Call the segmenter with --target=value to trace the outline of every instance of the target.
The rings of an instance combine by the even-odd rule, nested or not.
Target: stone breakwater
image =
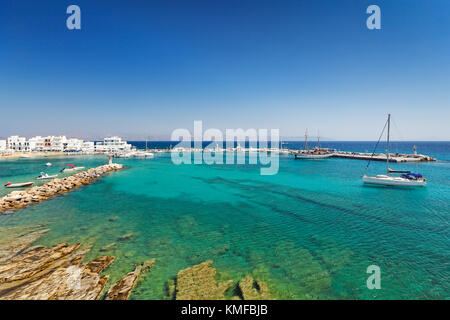
[[[123,165],[119,164],[108,164],[77,173],[71,176],[63,178],[56,178],[40,186],[36,186],[22,191],[13,191],[0,199],[0,213],[3,213],[24,208],[31,204],[40,202],[48,199],[58,194],[64,193],[83,185],[88,185],[98,178],[110,172],[123,169]]]

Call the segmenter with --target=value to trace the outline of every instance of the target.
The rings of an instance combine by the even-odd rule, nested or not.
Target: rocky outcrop
[[[241,280],[240,280],[238,285],[242,295],[242,299],[247,300],[271,300],[274,298],[270,295],[268,287],[266,283],[261,281],[256,281],[252,276],[248,276]]]
[[[234,282],[231,280],[217,284],[215,279],[216,273],[216,269],[211,266],[212,261],[207,261],[198,265],[179,271],[176,280],[176,291],[175,295],[177,300],[221,300],[225,299],[225,291],[231,287]]]
[[[80,244],[69,245],[62,243],[49,248],[44,246],[35,246],[23,249],[48,230],[38,230],[28,231],[28,235],[22,235],[23,231],[19,229],[16,235],[10,238],[10,249],[3,243],[2,248],[2,259],[0,265],[0,300],[22,300],[67,299],[74,300],[85,299],[90,300],[97,299],[104,288],[108,278],[99,274],[114,261],[114,257],[108,256],[98,258],[86,263],[82,262],[90,248],[81,248]]]
[[[129,297],[133,288],[135,287],[142,272],[149,270],[153,265],[156,259],[153,259],[148,261],[141,265],[137,266],[135,270],[131,272],[126,275],[120,280],[110,288],[106,296],[106,300],[127,300]]]
[[[27,247],[39,238],[43,234],[49,231],[49,229],[40,229],[40,225],[36,227],[26,227],[0,228],[0,233],[2,236],[0,242],[0,265],[13,257],[18,253]]]
[[[86,255],[90,249],[79,244],[70,245],[65,242],[52,247],[38,246],[29,247],[34,241],[38,240],[41,235],[49,231],[42,226],[28,227],[0,228],[0,232],[8,236],[8,241],[4,240],[0,244],[0,300],[94,300],[99,298],[105,287],[108,277],[99,275],[115,260],[113,256],[105,256],[83,263]],[[156,260],[152,259],[138,266],[134,271],[129,273],[110,288],[106,295],[106,300],[124,300],[128,299],[133,289],[144,272],[151,269]]]
[[[26,190],[20,191],[13,191],[0,199],[0,213],[7,214],[13,210],[17,210],[26,207],[31,204],[40,202],[48,199],[57,194],[61,194],[83,185],[88,185],[96,179],[112,171],[115,171],[123,169],[123,165],[117,164],[110,164],[92,168],[65,178],[56,178],[40,186],[36,186]]]

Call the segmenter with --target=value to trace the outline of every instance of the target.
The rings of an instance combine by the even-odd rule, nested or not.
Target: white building
[[[105,138],[103,142],[97,142],[95,146],[96,153],[97,152],[127,152],[131,150],[132,146],[125,141],[122,141],[121,137],[114,136],[113,137],[109,137]]]
[[[7,141],[7,149],[14,151],[30,151],[28,142],[25,137],[14,136],[10,136]]]
[[[7,147],[6,148],[7,142],[6,140],[0,140],[0,152],[5,151],[6,151]]]
[[[30,151],[44,151],[45,147],[45,138],[40,136],[35,136],[37,137],[33,137],[28,140]]]
[[[44,139],[43,146],[43,150],[38,150],[40,151],[44,151],[63,152],[65,149],[66,144],[67,146],[67,140],[66,136],[48,136],[43,138]]]
[[[84,141],[79,139],[73,138],[69,139],[68,138],[64,144],[63,142],[63,145],[64,151],[71,152],[77,152],[82,151],[83,142]]]
[[[81,149],[82,152],[87,153],[94,153],[95,151],[95,147],[94,142],[88,141],[84,141],[86,142],[83,142]]]

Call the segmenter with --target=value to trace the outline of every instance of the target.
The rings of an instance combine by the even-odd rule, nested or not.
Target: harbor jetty
[[[384,161],[385,163],[387,157],[386,154],[378,153],[374,154],[370,153],[352,152],[338,151],[333,154],[332,157],[339,158],[351,159],[362,160],[367,160],[371,159],[373,161]],[[436,161],[436,159],[430,156],[419,154],[392,154],[392,152],[389,156],[389,161],[394,162],[419,162]]]
[[[214,149],[202,148],[177,148],[161,150],[157,152],[167,152],[190,153],[215,153],[235,152],[252,153],[276,153],[288,155],[299,155],[311,153],[314,153],[314,150],[318,150],[318,154],[330,154],[330,157],[360,160],[386,161],[386,153],[368,153],[360,152],[340,151],[332,149],[325,149],[321,148],[319,149],[303,150],[282,148],[246,148],[238,146],[234,148],[218,148]],[[436,161],[438,160],[430,156],[416,153],[412,154],[394,153],[390,153],[389,156],[391,162],[423,162]]]
[[[56,178],[40,186],[36,186],[25,190],[17,191],[13,191],[0,199],[0,214],[6,214],[15,210],[24,208],[31,204],[40,202],[48,199],[58,194],[64,193],[84,185],[88,185],[98,178],[110,172],[123,169],[123,165],[119,164],[110,163],[108,164],[86,170],[65,178]]]

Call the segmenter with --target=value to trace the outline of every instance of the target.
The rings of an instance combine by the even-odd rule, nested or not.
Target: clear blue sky
[[[63,134],[82,137],[98,137],[109,134],[117,134],[129,138],[160,137],[169,136],[173,129],[183,127],[192,129],[194,120],[204,120],[204,127],[227,128],[280,128],[282,136],[302,136],[306,127],[313,135],[319,128],[322,136],[340,140],[376,140],[388,113],[392,113],[400,133],[396,138],[406,140],[450,140],[450,0],[331,1],[201,0],[97,1],[92,0],[48,1],[1,0],[0,8],[0,137],[15,134],[30,135]],[[66,28],[66,7],[71,4],[80,5],[82,13],[82,30],[70,31]],[[381,7],[382,29],[371,31],[366,28],[366,7],[374,3]]]

